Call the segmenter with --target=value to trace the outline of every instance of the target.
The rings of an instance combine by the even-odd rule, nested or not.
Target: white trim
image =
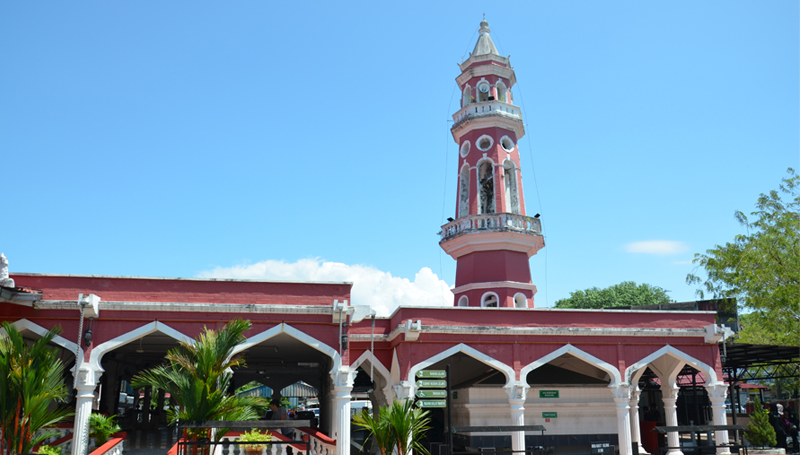
[[[491,149],[491,148],[494,144],[494,140],[492,136],[487,134],[484,134],[479,137],[476,141],[476,148],[481,151],[485,152]],[[481,141],[485,138],[488,138],[490,141],[490,145],[486,148],[482,148],[480,145]],[[480,165],[480,161],[479,160],[478,165]],[[493,160],[491,164],[494,164]]]
[[[696,329],[671,329],[600,327],[522,327],[500,326],[474,326],[468,327],[456,325],[451,326],[439,325],[424,325],[421,333],[462,334],[460,335],[483,334],[521,336],[529,335],[546,336],[602,336],[625,337],[702,337],[703,331]],[[496,308],[505,311],[537,311],[530,308]],[[487,310],[486,308],[476,307],[452,307],[457,310]]]
[[[28,330],[42,337],[46,334],[49,330],[27,319],[20,319],[10,324],[16,327],[17,331]],[[52,342],[62,347],[66,350],[74,355],[77,348],[79,351],[79,355],[82,360],[84,353],[84,349],[77,344],[65,338],[60,335],[56,335],[52,340]],[[6,333],[4,329],[0,328],[0,336],[6,336]]]
[[[510,139],[509,135],[504,135],[500,140],[500,142],[501,148],[505,151],[509,153],[513,152],[516,147],[516,145],[514,141]],[[510,150],[506,148],[503,144],[504,140],[508,140],[511,144],[512,146]]]
[[[616,387],[622,383],[622,379],[619,370],[609,363],[602,360],[584,351],[569,344],[567,344],[524,367],[520,371],[520,381],[526,382],[527,375],[532,371],[563,355],[568,353],[579,359],[604,371],[612,378],[608,387],[611,388]]]
[[[463,343],[460,343],[413,366],[409,369],[408,379],[411,383],[415,383],[415,378],[416,372],[458,353],[462,353],[469,356],[502,372],[506,377],[507,381],[505,387],[509,387],[516,380],[514,369],[503,363]]]
[[[127,344],[135,341],[151,333],[160,332],[180,342],[183,341],[194,345],[194,340],[186,335],[170,327],[162,322],[156,320],[131,331],[116,337],[101,344],[96,347],[91,351],[89,363],[91,367],[97,371],[103,372],[104,370],[101,366],[102,357],[107,353]]]
[[[153,312],[157,311],[231,313],[283,314],[318,314],[329,315],[333,314],[332,306],[322,305],[284,305],[262,304],[239,304],[219,302],[215,303],[158,302],[120,301],[105,301],[100,303],[100,308],[104,310],[125,311],[142,311]],[[77,307],[75,301],[52,300],[42,300],[35,305],[38,309],[73,310]]]
[[[497,293],[492,291],[489,291],[484,293],[481,297],[480,301],[481,303],[481,307],[486,308],[500,308],[501,306],[499,301],[499,297]],[[496,300],[496,307],[487,307],[486,305],[486,301],[488,296],[494,296]]]
[[[682,361],[703,372],[706,378],[706,385],[715,384],[719,382],[715,370],[708,365],[702,362],[670,345],[667,345],[629,366],[625,371],[625,380],[629,381],[635,372],[646,367],[655,360],[663,356],[669,356]]]
[[[249,337],[244,343],[240,345],[234,350],[233,355],[240,353],[258,344],[282,333],[284,333],[317,350],[331,358],[333,362],[333,367],[330,371],[331,374],[337,373],[341,366],[341,356],[335,349],[295,328],[285,323],[281,323],[271,328],[254,336]]]
[[[463,295],[459,298],[457,306],[460,307],[468,307],[469,305],[469,300],[467,296],[465,295]],[[463,300],[464,304],[462,306],[462,302]]]
[[[376,358],[372,352],[367,350],[363,352],[359,358],[350,365],[350,369],[355,372],[359,366],[361,366],[365,361],[369,361],[373,366],[376,371],[386,380],[387,384],[391,381],[391,372]],[[374,381],[374,378],[370,378],[370,379]]]
[[[492,282],[472,283],[460,286],[452,289],[452,293],[456,294],[473,290],[482,289],[508,288],[535,291],[537,290],[536,284],[526,283],[510,281],[500,281],[496,282]]]
[[[467,156],[471,150],[471,143],[469,140],[465,140],[461,145],[460,150],[459,152],[461,157],[463,158]],[[466,147],[466,153],[464,150]]]

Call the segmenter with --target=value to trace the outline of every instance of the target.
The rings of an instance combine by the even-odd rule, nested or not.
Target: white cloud
[[[449,286],[427,267],[422,268],[415,276],[413,282],[409,279],[392,276],[389,272],[381,271],[371,266],[355,265],[323,261],[316,259],[302,259],[292,263],[275,260],[262,261],[255,264],[229,267],[217,267],[211,270],[200,272],[197,278],[224,278],[287,281],[345,281],[354,283],[351,294],[352,305],[370,305],[376,312],[378,316],[388,316],[398,306],[452,306],[454,298]]]
[[[650,240],[648,241],[641,241],[629,243],[625,245],[625,250],[630,253],[639,253],[661,255],[670,255],[683,253],[689,250],[688,246],[683,242],[679,241],[657,240]]]

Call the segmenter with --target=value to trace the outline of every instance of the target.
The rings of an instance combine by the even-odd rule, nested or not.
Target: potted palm
[[[245,448],[247,455],[260,455],[267,446],[266,442],[271,442],[272,437],[267,430],[261,431],[253,428],[251,431],[245,432],[238,437],[238,441],[245,443],[250,442],[254,444],[243,444],[242,446]]]
[[[97,413],[92,413],[89,418],[89,435],[94,438],[95,446],[99,447],[106,443],[110,438],[114,434],[122,430],[115,420],[117,416],[107,416]]]
[[[64,367],[55,350],[47,346],[61,331],[60,327],[55,327],[29,345],[13,324],[3,321],[2,326],[4,333],[0,338],[0,453],[31,453],[34,447],[49,437],[53,436],[56,432],[37,431],[61,422],[74,413],[62,406],[58,407],[52,405],[67,399],[68,393],[63,378]]]
[[[399,455],[409,455],[412,451],[425,455],[431,455],[421,442],[429,428],[430,421],[429,412],[414,406],[413,399],[402,402],[396,400],[390,405],[381,407],[377,417],[371,414],[369,410],[365,409],[354,417],[353,423],[369,431],[372,436],[373,444],[377,445],[381,455],[391,455],[395,452]]]
[[[233,354],[234,349],[246,340],[243,333],[251,327],[251,322],[238,319],[229,322],[219,330],[206,329],[192,342],[181,342],[178,348],[170,350],[166,356],[167,363],[141,373],[133,378],[132,385],[136,388],[151,386],[169,393],[175,403],[167,412],[168,421],[172,424],[182,421],[232,421],[257,420],[266,406],[265,399],[258,397],[242,397],[230,393],[233,367],[244,366],[243,356]],[[219,442],[230,429],[219,429],[213,432],[209,429],[184,429],[183,439],[189,442],[196,442],[200,439]],[[199,450],[205,454],[209,453],[209,445]],[[198,446],[193,446],[192,452],[196,453]]]

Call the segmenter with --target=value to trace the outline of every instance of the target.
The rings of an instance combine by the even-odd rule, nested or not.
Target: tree
[[[776,433],[769,421],[769,414],[757,397],[754,403],[754,411],[750,416],[750,420],[744,433],[745,438],[754,446],[765,447],[774,446],[776,443]]]
[[[51,406],[66,399],[68,394],[63,378],[64,366],[54,349],[50,349],[48,345],[61,331],[60,326],[50,330],[43,336],[29,345],[13,324],[5,321],[1,323],[6,335],[0,338],[0,450],[4,455],[30,453],[35,445],[54,434],[45,432],[35,435],[38,430],[59,423],[73,414],[68,408]]]
[[[740,342],[757,342],[781,345],[800,345],[800,212],[800,177],[790,168],[778,189],[760,195],[756,203],[756,211],[752,212],[753,222],[740,211],[735,212],[735,218],[747,230],[746,234],[737,235],[732,242],[708,250],[703,254],[696,254],[693,262],[696,266],[704,268],[707,278],[703,279],[694,273],[687,276],[687,283],[701,285],[696,294],[702,298],[707,294],[717,298],[735,298],[742,309],[749,312],[747,322],[740,335]]]
[[[638,285],[631,281],[626,281],[603,289],[595,287],[583,291],[579,290],[571,293],[569,298],[558,300],[555,304],[556,308],[602,309],[600,308],[651,305],[672,303],[665,289],[647,284]]]
[[[168,363],[141,373],[132,379],[132,385],[136,388],[148,386],[163,390],[170,394],[178,406],[168,409],[167,416],[171,424],[180,421],[237,421],[258,419],[267,402],[261,397],[241,397],[229,394],[232,378],[231,367],[244,366],[244,359],[240,356],[233,356],[233,350],[245,340],[243,333],[251,327],[250,322],[238,319],[230,322],[218,331],[205,328],[194,342],[181,342],[179,347],[169,351],[166,356]],[[206,429],[195,430],[191,431],[187,429],[184,436],[191,441],[196,441],[200,438],[213,438],[217,442],[227,433],[228,429],[221,429],[214,433]]]
[[[396,400],[391,405],[380,407],[379,414],[376,418],[366,409],[362,410],[361,414],[355,414],[352,423],[368,430],[382,455],[390,455],[394,453],[401,455],[407,455],[412,452],[431,455],[421,442],[430,426],[429,412],[414,406],[413,399],[402,402]]]

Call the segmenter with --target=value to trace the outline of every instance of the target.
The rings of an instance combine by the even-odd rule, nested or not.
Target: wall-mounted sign
[[[445,408],[447,401],[445,400],[430,400],[424,399],[416,401],[417,406],[421,408]]]
[[[416,396],[419,398],[447,398],[447,390],[436,389],[432,390],[421,389],[416,391]]]
[[[559,391],[557,390],[540,390],[539,393],[539,398],[559,398]]]
[[[591,443],[591,454],[608,454],[612,453],[612,447],[609,442],[598,442],[594,443]]]
[[[419,380],[415,383],[417,388],[447,388],[447,380]]]
[[[416,373],[416,378],[446,378],[446,370],[421,370]]]
[[[557,418],[557,412],[542,412],[542,418]]]

